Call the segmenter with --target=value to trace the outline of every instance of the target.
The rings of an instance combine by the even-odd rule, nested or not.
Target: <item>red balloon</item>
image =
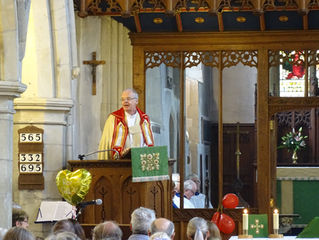
[[[210,220],[213,222],[218,226],[220,218],[220,212],[215,212],[213,215],[212,219]]]
[[[227,194],[223,197],[222,202],[222,206],[223,204],[224,208],[230,208],[232,209],[237,207],[239,202],[239,200],[236,194],[230,193],[228,194]]]
[[[231,217],[223,213],[222,213],[220,217],[219,223],[219,227],[218,225],[220,231],[226,234],[229,234],[233,232],[235,228],[235,223]]]

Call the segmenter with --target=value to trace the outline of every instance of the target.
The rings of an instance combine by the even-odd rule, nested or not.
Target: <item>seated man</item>
[[[195,192],[194,196],[192,196],[190,200],[193,204],[195,208],[206,208],[206,195],[199,192],[200,188],[201,181],[200,180],[197,174],[192,174],[185,178],[194,181],[197,187],[197,191]],[[208,201],[208,208],[213,208],[213,207],[210,201]]]
[[[191,180],[186,180],[184,183],[184,208],[195,208],[192,202],[190,201],[191,197],[195,194],[197,188],[195,183]],[[180,193],[176,193],[173,199],[173,206],[176,206],[176,208],[180,208]]]
[[[173,239],[175,235],[175,231],[173,222],[165,218],[158,218],[154,220],[151,225],[150,234],[153,236],[155,233],[162,232],[166,233],[170,239]]]
[[[101,240],[108,239],[117,240],[121,240],[123,235],[122,231],[117,223],[113,221],[106,221],[102,223],[101,223],[96,226],[95,227],[93,231],[93,240]]]
[[[155,214],[154,210],[142,207],[135,209],[131,215],[131,223],[132,235],[127,239],[130,240],[148,240],[149,238],[148,234],[150,230],[151,223],[155,220]]]

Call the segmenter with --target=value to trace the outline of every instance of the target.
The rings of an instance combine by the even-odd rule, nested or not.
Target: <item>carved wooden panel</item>
[[[237,168],[236,166],[237,162],[235,153],[237,149],[236,138],[236,132],[237,124],[224,124],[223,130],[224,134],[223,139],[224,140],[223,147],[223,163],[224,167],[223,182],[223,193],[236,193],[240,189],[239,193],[244,201],[248,203],[252,207],[256,206],[254,194],[255,183],[254,178],[254,165],[256,162],[256,130],[254,124],[240,124],[239,127],[240,134],[239,139],[239,149],[241,153],[239,165],[239,182],[237,179]],[[218,162],[217,148],[218,150],[217,142],[214,142],[212,147],[213,157],[213,162],[212,166],[217,166]],[[214,189],[212,197],[214,199],[213,204],[215,206],[218,199],[216,199],[216,189]],[[218,126],[214,126],[213,134],[216,134]],[[216,181],[216,178],[212,178],[212,182]],[[212,138],[217,139],[217,134]]]
[[[136,184],[132,183],[131,179],[126,179],[126,180],[123,185],[122,198],[122,208],[121,206],[123,213],[123,223],[129,223],[130,221],[130,215],[134,210],[135,209],[139,207],[141,202],[140,193],[139,195],[140,191],[138,184]]]
[[[150,184],[149,184],[147,188],[147,192],[148,198],[147,197],[148,205],[158,213],[162,215],[164,214],[165,210],[162,208],[164,200],[165,200],[164,191],[164,187],[162,182],[154,182]]]
[[[92,182],[88,193],[84,200],[87,201],[100,198],[103,202],[101,206],[94,205],[90,205],[83,209],[80,219],[80,223],[92,224],[96,224],[106,220],[114,220],[122,224],[130,224],[130,216],[134,209],[143,206],[149,208],[154,209],[157,217],[170,217],[170,211],[171,200],[170,189],[170,185],[169,181],[161,181],[134,183],[132,182],[131,161],[129,160],[106,161],[98,160],[84,160],[80,161],[76,160],[67,162],[71,165],[71,171],[81,168],[87,169],[92,175]]]
[[[170,1],[162,0],[132,0],[128,1],[118,0],[73,0],[75,11],[79,11],[78,15],[81,17],[85,17],[89,15],[93,15],[97,16],[104,15],[121,15],[124,17],[129,17],[142,12],[164,12],[170,15],[178,14],[181,12],[186,12],[191,9],[197,11],[199,10],[213,14],[217,14],[225,11],[239,11],[241,10],[250,11],[254,13],[261,14],[266,11],[281,10],[293,10],[305,14],[309,12],[309,10],[313,9],[317,10],[319,4],[317,0],[311,0],[303,2],[298,1],[286,0],[277,1],[273,0],[262,1],[262,0],[253,1],[241,0],[236,1],[226,0],[216,0],[213,2],[209,0],[195,0],[191,1],[183,0]]]
[[[257,68],[257,62],[258,52],[254,50],[234,50],[230,51],[199,51],[163,52],[155,52],[145,51],[145,69],[157,67],[163,64],[170,67],[177,68],[190,68],[196,66],[201,63],[206,66],[218,68],[220,64],[222,69],[230,67],[235,66],[240,63],[246,66],[255,67]],[[184,59],[182,67],[181,65],[181,61],[182,57]],[[221,54],[221,62],[218,60]]]
[[[296,131],[302,126],[302,134],[309,137],[305,140],[306,144],[306,147],[298,152],[298,164],[318,164],[318,148],[319,134],[317,130],[318,126],[318,108],[311,109],[303,109],[293,111],[281,112],[276,114],[276,119],[278,127],[277,134],[277,146],[281,145],[281,137],[292,130],[294,127]],[[288,165],[292,165],[291,157],[292,153],[290,153],[285,149],[278,149],[277,154],[277,162],[280,166],[281,164]]]

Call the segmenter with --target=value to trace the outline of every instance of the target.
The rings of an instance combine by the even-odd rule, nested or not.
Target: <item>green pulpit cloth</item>
[[[268,237],[268,218],[267,214],[249,214],[248,223],[248,234],[253,236],[255,238],[263,238]]]
[[[297,237],[298,238],[319,238],[319,217],[314,217],[309,223]]]
[[[167,146],[157,146],[154,147],[131,148],[132,168],[132,182],[143,182],[152,181],[167,180],[169,179],[168,170],[168,161]]]

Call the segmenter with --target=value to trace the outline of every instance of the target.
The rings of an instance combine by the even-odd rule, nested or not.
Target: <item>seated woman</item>
[[[188,222],[187,229],[187,238],[190,240],[207,240],[208,236],[209,238],[209,233],[207,221],[204,219],[200,217],[194,217]]]

